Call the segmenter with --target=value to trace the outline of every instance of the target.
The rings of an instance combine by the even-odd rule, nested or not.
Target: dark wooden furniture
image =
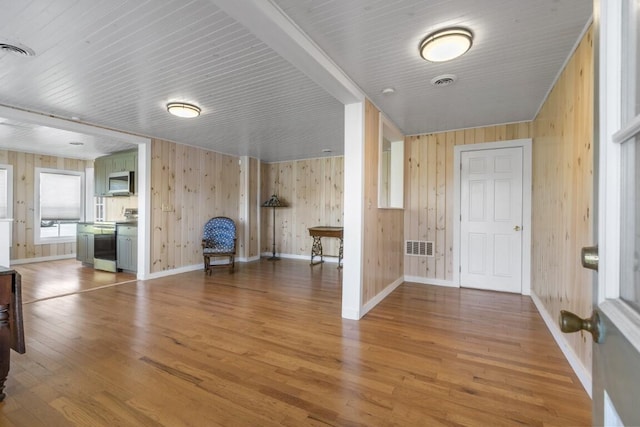
[[[324,262],[323,255],[323,250],[321,240],[322,237],[330,237],[339,238],[340,242],[338,259],[338,268],[342,268],[343,248],[343,227],[323,226],[317,226],[308,228],[310,234],[313,238],[313,242],[311,252],[311,265],[319,264]],[[314,262],[316,256],[320,256],[320,261]]]
[[[4,389],[10,366],[10,348],[21,354],[25,353],[25,347],[22,312],[21,281],[20,274],[13,270],[2,267],[0,267],[0,401],[4,400],[5,396]]]

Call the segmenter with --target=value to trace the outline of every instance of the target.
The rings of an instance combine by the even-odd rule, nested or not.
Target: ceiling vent
[[[446,74],[435,77],[431,80],[431,84],[434,86],[439,87],[444,87],[452,85],[457,80],[457,76],[453,74]]]
[[[405,243],[405,254],[413,256],[420,256],[433,257],[434,255],[433,249],[434,249],[434,241],[418,241],[406,240]]]
[[[35,56],[35,52],[31,49],[25,46],[21,46],[16,44],[0,43],[0,52],[5,53],[12,53],[16,55],[23,56]]]

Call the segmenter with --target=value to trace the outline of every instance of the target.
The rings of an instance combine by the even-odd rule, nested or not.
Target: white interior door
[[[461,152],[460,188],[460,221],[460,285],[466,287],[522,293],[522,280],[523,176],[523,147],[514,147]]]
[[[617,425],[640,426],[640,172],[640,79],[638,72],[640,33],[637,28],[640,18],[640,5],[638,0],[595,0],[597,77],[596,91],[599,95],[597,120],[599,156],[598,233],[600,258],[597,284],[594,296],[594,307],[602,322],[604,333],[600,343],[593,347],[593,377],[594,425]]]

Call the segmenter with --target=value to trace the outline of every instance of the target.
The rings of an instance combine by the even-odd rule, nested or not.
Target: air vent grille
[[[431,84],[434,86],[439,87],[443,87],[451,85],[456,82],[457,78],[457,76],[452,74],[445,74],[436,77],[431,80]]]
[[[423,256],[430,257],[434,256],[433,250],[434,246],[433,241],[419,241],[407,240],[405,243],[405,254],[413,256]]]

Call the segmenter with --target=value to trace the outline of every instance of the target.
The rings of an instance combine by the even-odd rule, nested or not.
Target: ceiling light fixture
[[[431,62],[443,62],[452,60],[462,55],[468,51],[472,45],[473,35],[470,31],[462,28],[447,28],[433,33],[428,36],[421,42],[419,50],[422,58]]]
[[[166,105],[167,111],[173,115],[183,118],[194,118],[200,116],[201,110],[198,106],[186,103],[176,102],[171,102]]]
[[[30,48],[26,46],[14,43],[8,43],[0,42],[0,54],[5,52],[10,53],[21,56],[36,56],[35,52]]]

